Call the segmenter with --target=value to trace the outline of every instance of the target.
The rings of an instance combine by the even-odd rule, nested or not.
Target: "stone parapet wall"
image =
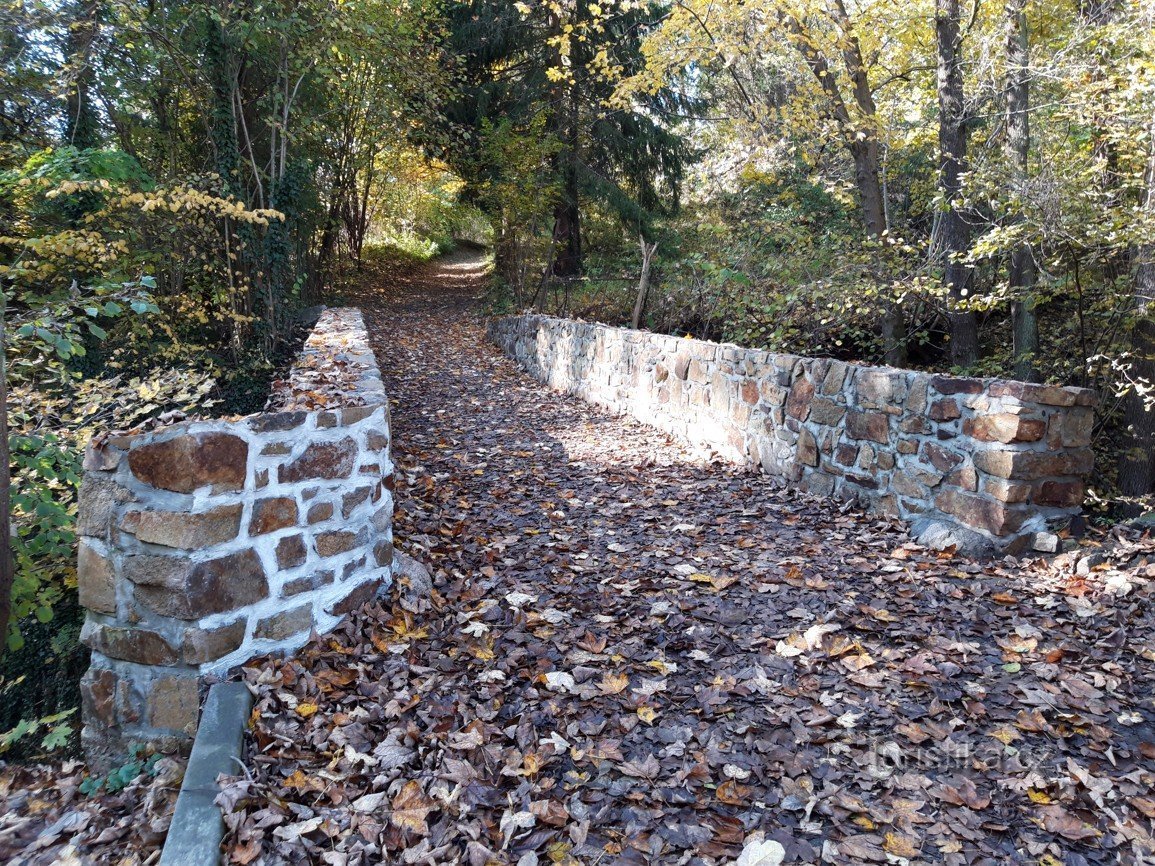
[[[113,763],[135,742],[166,748],[183,746],[196,728],[202,677],[223,672],[259,654],[297,649],[315,631],[322,634],[391,581],[393,489],[388,403],[358,310],[326,310],[316,326],[291,377],[273,393],[276,410],[236,419],[189,421],[146,431],[97,437],[86,453],[78,519],[80,602],[89,611],[82,638],[92,650],[92,664],[82,683],[85,746],[95,763]]]
[[[1091,390],[990,379],[964,378],[782,354],[537,315],[491,319],[489,337],[539,381],[713,449],[732,461],[759,465],[764,471],[814,493],[859,500],[881,512],[907,519],[923,539],[939,545],[954,543],[973,552],[1019,552],[1034,544],[1042,549],[1055,542],[1049,531],[1079,512],[1093,458],[1090,446],[1096,396]]]

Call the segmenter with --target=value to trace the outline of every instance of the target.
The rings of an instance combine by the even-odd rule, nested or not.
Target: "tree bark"
[[[1134,387],[1125,399],[1124,420],[1127,427],[1125,446],[1118,465],[1118,488],[1124,495],[1141,496],[1151,492],[1155,478],[1155,408],[1148,406],[1144,395]],[[1132,368],[1133,379],[1149,388],[1155,385],[1155,321],[1152,317],[1152,302],[1155,298],[1155,244],[1144,244],[1135,248],[1134,255],[1136,265],[1134,289],[1134,304],[1137,320],[1131,335],[1133,361]],[[1148,137],[1151,142],[1146,171],[1143,209],[1149,214],[1155,214],[1155,137]],[[1150,132],[1155,136],[1155,113],[1150,121]]]
[[[648,244],[644,235],[639,235],[639,241],[642,257],[642,265],[636,297],[631,320],[631,328],[639,329],[643,320],[650,282],[652,259],[658,248],[658,242]]]
[[[845,35],[842,57],[846,71],[851,81],[855,109],[858,115],[866,120],[867,128],[853,118],[826,57],[817,51],[797,18],[787,14],[784,21],[795,36],[795,45],[829,101],[829,115],[839,126],[843,139],[855,165],[855,176],[866,234],[872,239],[880,241],[887,230],[886,210],[881,177],[880,147],[875,130],[869,126],[875,122],[877,111],[858,39],[854,34],[853,24],[842,0],[836,0],[830,10],[832,16]],[[905,320],[901,306],[897,301],[885,301],[880,329],[886,363],[899,367],[906,363],[907,355]]]
[[[0,658],[7,651],[7,638],[12,608],[12,594],[14,582],[14,560],[11,541],[12,532],[10,506],[11,500],[11,469],[7,405],[8,389],[7,385],[6,296],[0,292]]]
[[[1005,9],[1007,42],[1006,121],[1005,151],[1017,186],[1025,185],[1027,179],[1030,142],[1029,113],[1029,35],[1024,0],[1007,0]],[[1025,381],[1038,381],[1038,374],[1035,362],[1039,351],[1039,333],[1034,294],[1036,275],[1034,259],[1030,246],[1023,243],[1012,250],[1008,283],[1010,293],[1015,377]]]
[[[93,148],[99,146],[99,125],[94,105],[92,52],[99,30],[98,18],[99,8],[98,2],[77,2],[73,8],[65,48],[71,72],[66,100],[65,137],[69,144],[79,149]]]
[[[971,288],[972,269],[960,259],[970,247],[970,229],[955,203],[961,191],[961,176],[965,170],[968,132],[964,98],[959,0],[936,0],[937,92],[940,115],[939,132],[940,161],[939,184],[947,207],[941,222],[941,239],[944,257],[944,279],[949,291],[950,358],[953,364],[964,368],[973,365],[980,357],[975,313],[960,309]]]

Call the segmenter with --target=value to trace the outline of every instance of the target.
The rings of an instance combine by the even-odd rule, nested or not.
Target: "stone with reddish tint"
[[[340,409],[340,422],[342,426],[350,426],[358,423],[372,416],[380,407],[376,405],[366,405],[362,406],[351,406]]]
[[[845,415],[846,411],[845,407],[825,398],[815,398],[811,404],[808,420],[813,423],[825,426],[834,426],[840,423]]]
[[[337,616],[342,616],[356,610],[373,599],[385,583],[384,579],[377,579],[361,585],[353,590],[343,599],[330,606],[328,612]]]
[[[744,379],[741,383],[739,393],[741,398],[746,404],[753,405],[757,403],[760,397],[758,384],[755,380],[749,379]]]
[[[318,555],[324,557],[331,556],[347,552],[353,549],[357,543],[358,537],[357,533],[340,530],[320,533],[316,536],[315,545]]]
[[[309,507],[307,517],[307,521],[310,525],[325,521],[333,517],[334,513],[334,507],[332,503],[328,502],[317,503]]]
[[[190,735],[195,732],[199,713],[199,690],[198,681],[195,676],[171,676],[158,678],[152,683],[147,700],[147,716],[149,724],[153,727],[184,732]]]
[[[175,584],[137,585],[135,594],[138,601],[147,609],[157,614],[183,620],[190,620],[213,614],[234,610],[254,603],[268,596],[269,587],[260,558],[252,549],[242,551],[190,566],[186,563],[186,579]],[[142,559],[146,557],[131,557],[127,559]]]
[[[964,433],[980,441],[987,442],[998,442],[1006,444],[1016,442],[1028,443],[1038,441],[1045,435],[1047,427],[1046,421],[1009,413],[994,413],[976,416],[964,423]]]
[[[277,641],[283,640],[311,629],[313,625],[312,604],[304,604],[263,619],[258,623],[254,632],[254,638]]]
[[[1015,532],[1022,526],[1025,516],[1024,510],[1010,508],[1006,504],[985,498],[978,495],[948,488],[941,491],[935,498],[935,506],[939,510],[956,517],[967,526],[983,530],[995,536],[1004,536]]]
[[[987,476],[983,478],[982,486],[983,492],[995,499],[1011,504],[1022,503],[1029,499],[1031,492],[1031,485],[1028,483],[1013,481],[1001,478]]]
[[[200,549],[232,540],[238,536],[243,506],[239,503],[217,507],[204,512],[196,513],[165,511],[130,511],[125,514],[120,525],[121,529],[135,536],[139,541],[177,549],[193,550]]]
[[[77,573],[79,594],[79,603],[86,609],[105,614],[115,614],[117,608],[116,601],[115,576],[111,560],[106,556],[89,540],[83,538],[79,540]]]
[[[187,584],[192,567],[191,561],[186,556],[143,554],[125,556],[121,562],[122,575],[134,584],[153,587],[161,587],[172,590],[179,590]]]
[[[302,535],[298,534],[279,539],[275,552],[277,562],[279,569],[289,569],[303,564],[307,557],[307,549]]]
[[[1094,425],[1094,411],[1090,408],[1077,407],[1065,412],[1058,424],[1060,445],[1065,448],[1078,447],[1085,447],[1091,444]]]
[[[961,411],[958,404],[955,400],[947,399],[941,399],[932,403],[929,409],[928,414],[931,419],[938,422],[943,422],[958,419],[961,415]]]
[[[801,421],[806,420],[810,410],[810,404],[815,392],[814,386],[809,380],[799,379],[792,387],[786,402],[786,411],[788,415]]]
[[[296,525],[298,521],[298,507],[295,499],[291,497],[272,497],[259,500],[253,504],[252,516],[249,526],[249,535],[253,537]]]
[[[111,727],[117,725],[116,698],[118,678],[112,670],[90,667],[81,680],[80,687],[83,717],[87,723],[94,720]]]
[[[796,451],[797,459],[804,464],[812,467],[818,465],[818,452],[817,443],[812,433],[808,429],[804,428],[799,433],[799,437]]]
[[[983,382],[979,379],[942,376],[933,376],[930,381],[930,386],[941,395],[950,396],[960,394],[977,394],[983,392]]]
[[[81,641],[91,649],[108,657],[145,665],[166,666],[176,664],[179,659],[176,651],[163,636],[156,632],[143,628],[135,628],[101,624],[88,620],[81,631]]]
[[[963,456],[949,449],[934,443],[925,443],[924,448],[924,454],[931,465],[941,472],[948,472],[964,460]]]
[[[390,442],[388,435],[378,430],[370,430],[366,435],[365,442],[368,449],[374,451],[382,451],[389,448]]]
[[[247,471],[248,445],[243,439],[232,434],[217,432],[205,432],[194,434],[182,434],[169,439],[136,447],[129,452],[129,466],[134,476],[143,483],[161,489],[188,494],[207,485],[217,491],[238,491],[244,488]]]
[[[851,409],[846,416],[846,432],[849,438],[857,440],[867,440],[882,444],[889,443],[889,423],[887,414],[875,412],[863,412]]]
[[[1053,476],[1085,477],[1093,469],[1094,457],[1090,449],[1076,449],[1066,452],[1052,453],[1032,451],[978,451],[973,456],[974,465],[981,471],[1001,478],[1018,479],[1036,479]]]
[[[240,647],[244,639],[247,625],[246,620],[242,618],[226,625],[208,629],[196,627],[186,629],[183,634],[181,646],[181,654],[183,662],[190,665],[199,665],[214,662],[226,656]]]
[[[1054,480],[1049,480],[1038,483],[1032,497],[1033,504],[1038,505],[1069,508],[1081,505],[1085,491],[1083,482],[1079,480],[1058,481]]]
[[[334,479],[347,478],[353,473],[358,449],[355,441],[349,437],[335,442],[318,442],[310,444],[301,456],[291,463],[278,469],[278,480],[282,483],[294,483],[305,480],[316,479]]]

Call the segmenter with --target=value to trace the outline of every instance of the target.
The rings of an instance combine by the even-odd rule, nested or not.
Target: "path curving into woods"
[[[1149,547],[1131,545],[1131,567],[1073,575],[1074,561],[979,565],[916,548],[894,523],[776,487],[767,479],[716,461],[651,429],[543,388],[486,342],[480,310],[486,275],[480,254],[463,251],[407,273],[367,281],[359,296],[393,403],[398,548],[431,565],[435,587],[432,600],[373,603],[290,660],[258,660],[245,668],[258,693],[251,778],[239,777],[226,787],[232,863],[382,863],[730,863],[758,831],[784,844],[787,863],[941,862],[1115,863],[1154,855],[1155,712],[1149,698],[1155,673]]]

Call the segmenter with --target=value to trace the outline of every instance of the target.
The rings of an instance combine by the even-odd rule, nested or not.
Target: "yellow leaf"
[[[624,691],[629,685],[629,676],[623,673],[610,673],[605,675],[599,683],[599,687],[604,695],[618,694]]]
[[[657,717],[657,713],[652,707],[646,706],[637,707],[637,714],[640,720],[650,726]]]
[[[917,840],[912,839],[902,834],[894,832],[888,832],[885,836],[883,846],[888,853],[898,857],[909,858],[913,858],[917,857],[919,853],[919,849],[916,844]]]
[[[1028,797],[1032,803],[1043,805],[1050,804],[1053,802],[1052,798],[1044,791],[1033,788],[1028,789]]]
[[[311,703],[301,703],[297,705],[296,710],[297,714],[304,718],[308,718],[315,714],[319,709],[318,705]]]
[[[991,732],[987,735],[1001,742],[1005,745],[1009,745],[1022,737],[1017,731],[1009,727],[1002,727]]]

